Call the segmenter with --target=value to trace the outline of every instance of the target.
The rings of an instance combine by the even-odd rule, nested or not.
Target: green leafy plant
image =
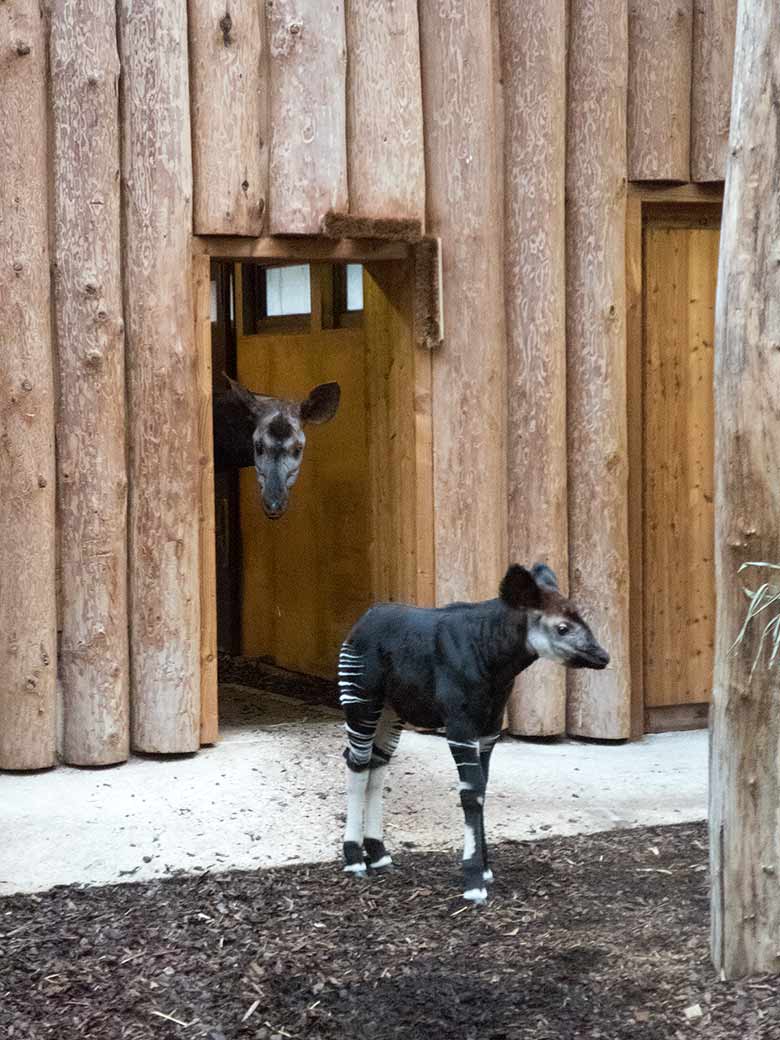
[[[756,624],[763,625],[758,645],[751,668],[750,675],[751,680],[767,646],[772,647],[767,667],[771,669],[780,657],[780,585],[765,581],[754,590],[743,588],[749,602],[748,609],[739,633],[728,651],[733,652],[744,642],[749,627]],[[780,564],[756,561],[743,563],[739,569],[738,574],[749,568],[759,568],[780,572]]]

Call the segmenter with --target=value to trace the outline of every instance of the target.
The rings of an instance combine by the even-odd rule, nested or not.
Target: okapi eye
[[[556,625],[556,630],[559,635],[564,635],[568,633],[571,627],[567,624],[562,622]]]
[[[262,455],[264,450],[262,443],[255,443],[255,453],[258,457]]]
[[[300,458],[302,451],[302,450],[301,446],[296,446],[293,450],[292,454],[295,459],[296,459]]]

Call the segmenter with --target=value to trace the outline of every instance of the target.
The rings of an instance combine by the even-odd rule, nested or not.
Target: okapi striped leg
[[[500,736],[500,733],[479,739],[480,751],[480,759],[486,796],[486,790],[489,778],[490,760],[494,747]],[[483,877],[486,884],[491,884],[495,878],[489,865],[488,852],[484,822],[484,801],[482,811],[483,818],[482,829],[484,871]]]
[[[376,871],[389,870],[392,866],[392,859],[386,849],[383,839],[383,791],[384,771],[397,748],[404,723],[392,709],[385,707],[381,715],[374,740],[366,799],[364,846],[369,869]]]
[[[464,885],[463,898],[473,903],[484,903],[488,897],[485,885],[484,839],[482,810],[485,787],[480,756],[479,740],[459,741],[448,738],[448,743],[458,770],[460,798],[464,814],[464,838],[463,861]]]
[[[349,643],[343,643],[339,658],[339,676],[340,702],[345,714],[348,745],[344,752],[347,765],[347,814],[343,847],[346,872],[365,876],[366,868],[363,847],[365,806],[370,775],[370,767],[374,738],[382,711],[382,704],[368,692],[363,684],[363,659]]]

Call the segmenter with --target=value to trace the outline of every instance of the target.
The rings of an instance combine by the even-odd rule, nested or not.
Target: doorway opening
[[[220,695],[219,716],[222,729],[247,721],[272,724],[321,715],[319,711],[337,709],[336,661],[340,644],[361,613],[377,600],[431,603],[433,595],[432,462],[430,423],[430,354],[416,346],[413,327],[414,275],[412,259],[365,262],[252,260],[212,260],[212,363],[214,399],[227,390],[223,372],[255,393],[300,402],[316,384],[338,382],[341,393],[337,414],[329,423],[305,426],[306,441],[299,472],[283,517],[270,521],[263,512],[254,466],[215,472],[216,605]]]

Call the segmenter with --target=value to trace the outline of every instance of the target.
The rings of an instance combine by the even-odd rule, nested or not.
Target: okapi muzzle
[[[254,466],[263,510],[268,519],[279,519],[287,511],[291,489],[298,477],[306,441],[304,427],[308,424],[323,424],[332,419],[337,412],[341,391],[337,382],[315,386],[304,401],[291,401],[254,393],[228,377],[232,393],[247,409],[253,422],[252,442]]]

